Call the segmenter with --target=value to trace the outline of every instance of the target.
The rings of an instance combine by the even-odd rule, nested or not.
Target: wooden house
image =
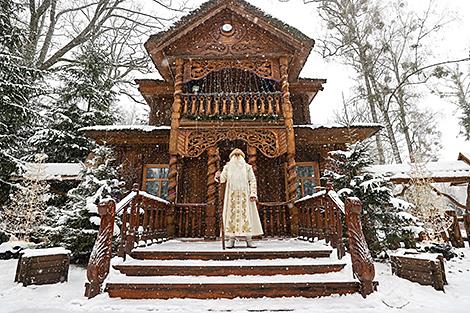
[[[150,107],[149,123],[143,126],[99,126],[83,129],[88,137],[115,147],[123,176],[133,191],[117,204],[109,200],[99,205],[101,220],[100,231],[89,263],[86,296],[92,297],[98,294],[110,268],[114,220],[120,218],[121,231],[118,255],[124,258],[129,255],[135,260],[217,260],[260,259],[277,265],[265,267],[247,265],[233,266],[230,262],[215,266],[166,266],[156,263],[151,266],[131,264],[114,265],[112,269],[120,271],[115,282],[107,281],[106,289],[112,297],[133,298],[165,298],[178,297],[209,298],[305,296],[309,297],[360,292],[365,296],[373,291],[374,268],[361,228],[359,216],[361,205],[357,199],[347,199],[345,207],[330,187],[320,189],[320,177],[327,163],[327,152],[370,137],[380,129],[378,125],[348,126],[321,126],[311,124],[310,104],[324,87],[325,79],[299,78],[300,73],[314,45],[314,41],[295,29],[266,14],[242,0],[210,0],[166,31],[151,36],[144,45],[163,80],[136,80],[140,91]],[[249,162],[254,168],[258,183],[259,211],[265,236],[263,243],[274,248],[260,251],[202,251],[196,247],[208,244],[219,235],[220,190],[213,177],[228,160],[229,154],[234,147],[244,150]],[[298,240],[291,239],[296,245],[285,250],[291,241],[270,240],[269,237],[285,238],[298,237],[311,241],[324,238],[337,251],[339,259],[344,256],[342,229],[343,220],[347,222],[354,275],[360,281],[318,282],[314,276],[309,283],[268,283],[264,279],[276,275],[312,274],[338,271],[342,269],[336,265],[286,265],[282,259],[295,258],[303,262],[303,258],[329,257],[333,250],[299,249]],[[257,283],[232,283],[221,277],[216,283],[196,281],[166,284],[157,278],[150,283],[128,280],[123,274],[130,276],[200,275],[204,276],[261,275]],[[203,243],[192,240],[182,251],[174,248],[175,241],[140,250],[140,246],[163,242],[169,238],[203,238]],[[212,241],[212,247],[219,246]]]
[[[378,131],[378,125],[345,127],[312,125],[310,121],[310,104],[324,87],[325,79],[300,78],[299,74],[316,42],[299,31],[266,14],[242,0],[228,1],[208,1],[197,10],[183,18],[169,30],[151,36],[144,45],[163,80],[136,80],[140,91],[150,107],[149,126],[96,127],[86,128],[86,134],[100,142],[115,146],[119,161],[124,165],[123,174],[130,186],[134,183],[141,185],[143,190],[173,202],[189,204],[208,204],[207,209],[197,215],[198,223],[204,223],[205,233],[189,232],[176,223],[171,235],[213,238],[218,234],[216,212],[217,195],[214,174],[227,160],[232,148],[240,148],[245,151],[249,162],[256,170],[260,202],[267,204],[260,207],[260,214],[267,214],[271,203],[295,200],[299,197],[313,193],[320,182],[319,178],[324,168],[327,152],[366,138]],[[291,208],[283,217],[289,222],[287,234],[297,233],[296,210]],[[176,212],[175,221],[182,220],[179,215],[192,213]],[[282,235],[278,229],[269,235]]]

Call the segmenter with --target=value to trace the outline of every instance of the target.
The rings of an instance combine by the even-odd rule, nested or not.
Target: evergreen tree
[[[112,89],[115,83],[109,76],[112,61],[104,48],[98,45],[89,44],[83,48],[76,57],[76,64],[64,68],[59,74],[64,84],[58,91],[59,99],[52,106],[48,114],[50,123],[37,130],[36,134],[30,139],[30,143],[40,148],[45,153],[49,155],[51,162],[80,162],[84,160],[89,152],[93,147],[92,141],[79,132],[80,128],[89,126],[113,124],[117,119],[117,114],[112,107],[116,98],[116,94]]]
[[[386,249],[395,249],[400,246],[400,242],[404,242],[407,245],[413,245],[413,241],[412,234],[403,228],[408,223],[397,214],[406,208],[399,206],[406,202],[395,199],[392,194],[390,182],[381,176],[370,174],[364,172],[365,168],[373,163],[372,158],[369,154],[367,145],[361,143],[350,146],[348,151],[333,151],[329,153],[330,157],[330,167],[325,173],[326,178],[333,180],[334,186],[343,201],[347,196],[357,197],[363,202],[363,210],[361,216],[364,234],[372,254],[376,256]]]
[[[95,241],[99,223],[99,218],[97,212],[97,203],[102,199],[106,197],[118,198],[122,191],[123,182],[119,180],[118,169],[113,165],[114,159],[114,154],[111,148],[100,146],[93,150],[94,159],[87,161],[81,183],[75,188],[69,191],[69,201],[66,203],[62,218],[58,222],[56,226],[56,233],[51,236],[51,244],[63,246],[72,251],[72,261],[79,263],[86,263],[92,250]]]
[[[33,99],[41,93],[41,87],[38,83],[42,75],[40,71],[28,66],[22,56],[22,49],[26,43],[25,33],[18,21],[18,15],[23,9],[22,5],[10,0],[0,0],[0,112],[0,203],[4,203],[7,199],[9,188],[7,181],[11,173],[15,171],[20,163],[20,158],[26,148],[23,145],[31,134],[32,128],[38,118],[38,103],[33,103]]]

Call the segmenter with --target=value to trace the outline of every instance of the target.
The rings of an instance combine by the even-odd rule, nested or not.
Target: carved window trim
[[[142,189],[147,192],[150,193],[147,188],[147,183],[152,182],[158,182],[159,186],[158,189],[158,193],[156,194],[151,193],[151,194],[159,197],[163,199],[167,199],[168,197],[168,190],[169,178],[168,180],[169,165],[167,164],[146,164],[144,165],[143,174],[143,178]],[[153,178],[149,178],[147,174],[147,173],[149,169],[167,169],[166,177]],[[166,194],[162,192],[164,191],[162,190],[166,190]],[[166,187],[164,189],[164,187],[166,183]]]

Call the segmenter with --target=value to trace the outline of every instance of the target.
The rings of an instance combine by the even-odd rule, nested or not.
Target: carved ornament
[[[268,60],[203,60],[199,61],[191,61],[190,76],[188,80],[196,80],[200,79],[204,77],[210,73],[216,71],[226,68],[234,68],[248,70],[263,78],[272,79],[274,78],[273,71],[273,66],[272,61]]]
[[[180,130],[178,141],[178,153],[185,157],[198,157],[210,147],[214,146],[219,142],[225,140],[233,141],[236,140],[243,140],[249,145],[256,147],[265,157],[273,158],[277,157],[285,153],[287,149],[285,130],[281,129],[264,130],[258,129],[245,130],[235,129],[219,129],[215,130]]]

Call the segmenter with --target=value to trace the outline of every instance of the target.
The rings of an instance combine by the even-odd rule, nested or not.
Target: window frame
[[[313,177],[299,176],[297,174],[297,185],[300,181],[301,193],[297,198],[301,198],[305,196],[304,185],[304,181],[308,180],[312,180],[315,182],[315,186],[320,186],[320,175],[319,162],[317,161],[308,161],[304,162],[296,162],[296,167],[299,166],[312,166],[314,175]]]
[[[142,183],[143,188],[142,188],[146,193],[147,191],[147,183],[150,182],[159,182],[159,194],[155,196],[165,199],[169,195],[163,196],[162,193],[162,186],[164,182],[170,183],[169,182],[168,176],[167,178],[149,178],[147,177],[147,173],[148,169],[155,168],[165,169],[163,168],[169,169],[169,164],[145,164],[143,170],[143,185]]]

